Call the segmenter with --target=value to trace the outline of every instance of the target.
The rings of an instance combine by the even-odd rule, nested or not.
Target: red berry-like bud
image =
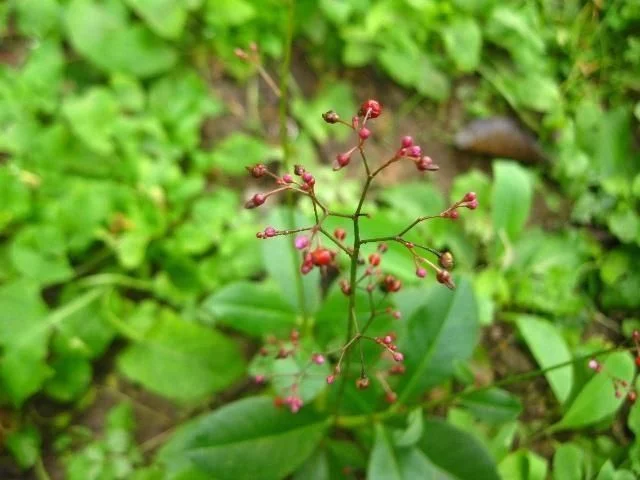
[[[371,99],[362,103],[362,104],[358,113],[360,116],[364,116],[368,115],[369,118],[377,118],[381,114],[382,106],[378,101]]]
[[[428,156],[423,156],[416,162],[416,166],[419,171],[428,171],[432,169],[433,163],[432,159]]]
[[[263,375],[258,375],[254,376],[254,382],[257,384],[263,384],[265,381],[265,376]]]
[[[294,167],[294,173],[299,176],[303,174],[305,171],[304,167],[302,165],[296,164]]]
[[[637,399],[637,393],[634,391],[630,391],[627,396],[630,403],[635,403]]]
[[[463,199],[464,201],[469,202],[476,200],[477,197],[475,192],[470,192],[466,193]]]
[[[336,161],[334,165],[334,170],[338,170],[344,167],[350,163],[350,155],[346,154],[342,153],[344,154],[338,154],[336,157]]]
[[[396,364],[398,365],[393,365],[389,370],[389,374],[394,375],[400,375],[404,374],[406,370],[405,366],[401,364]]]
[[[449,210],[451,211],[447,211],[443,216],[445,218],[449,218],[453,220],[455,220],[459,218],[459,212],[456,210]]]
[[[309,244],[309,240],[307,236],[303,235],[300,235],[295,238],[294,243],[296,249],[301,250],[305,249]]]
[[[387,275],[381,282],[380,287],[384,292],[391,293],[399,291],[401,289],[402,285],[401,281],[397,279],[391,275]]]
[[[371,131],[365,127],[364,127],[362,128],[361,128],[358,134],[359,134],[359,136],[362,140],[366,140],[370,137],[371,133]]]
[[[308,172],[303,172],[302,175],[302,180],[307,183],[308,183],[314,180],[314,179],[313,175]]]
[[[413,138],[410,136],[404,136],[401,141],[401,144],[402,148],[408,148],[412,146],[413,144]]]
[[[350,295],[351,291],[351,288],[349,282],[345,280],[341,280],[340,283],[340,288],[343,294],[347,296]]]
[[[387,345],[391,344],[393,341],[392,337],[389,335],[385,335],[387,336],[383,337],[382,342]]]
[[[407,149],[407,155],[411,157],[420,158],[422,154],[422,151],[420,146],[418,145],[414,145]]]
[[[317,249],[311,252],[311,256],[313,264],[317,266],[325,266],[330,264],[332,260],[331,252],[327,249],[322,247],[318,247]]]
[[[393,355],[393,359],[397,362],[401,362],[405,359],[404,358],[403,354],[399,352],[395,352]]]
[[[595,359],[591,359],[588,363],[588,368],[595,371],[596,373],[601,371],[602,367],[602,365]]]
[[[396,402],[397,400],[397,394],[394,392],[390,391],[385,394],[385,400],[389,403],[391,404]]]
[[[300,268],[301,273],[304,275],[310,273],[313,268],[313,264],[303,263]]]
[[[400,311],[394,311],[392,314],[393,318],[397,320],[400,320],[402,317],[402,315]]]
[[[247,167],[247,169],[251,174],[254,178],[259,178],[263,176],[267,171],[266,166],[262,164],[257,164],[251,167]]]
[[[337,123],[340,119],[339,115],[334,111],[330,110],[322,114],[322,118],[326,123],[333,124]]]
[[[453,255],[449,252],[445,252],[441,254],[439,258],[439,262],[440,266],[448,270],[452,269],[454,265],[454,260]]]
[[[356,387],[359,389],[365,389],[369,387],[370,383],[368,378],[366,377],[361,377],[363,378],[358,378],[356,381]]]
[[[264,236],[268,238],[275,236],[277,232],[275,228],[270,226],[269,226],[265,228],[264,232]]]
[[[335,382],[335,377],[334,375],[330,375],[326,377],[326,380],[327,384],[331,385],[332,384]]]
[[[378,244],[377,250],[381,253],[385,253],[388,249],[388,247],[386,243],[382,243]]]
[[[314,354],[312,357],[312,362],[318,365],[321,365],[325,363],[325,357],[321,354]]]
[[[342,241],[346,238],[346,231],[342,228],[336,228],[334,231],[334,236],[337,240]]]
[[[479,205],[477,199],[474,199],[474,200],[467,202],[465,205],[468,209],[475,210],[478,206]]]
[[[416,269],[416,274],[419,278],[423,278],[425,277],[427,273],[425,269],[421,267],[420,267]]]
[[[635,364],[640,367],[640,356],[636,356],[635,360]]]
[[[374,253],[369,256],[369,263],[373,266],[377,266],[380,264],[381,260],[380,254]]]
[[[289,174],[284,174],[282,177],[282,182],[288,184],[293,183],[293,177]]]
[[[265,203],[266,199],[264,195],[257,193],[249,200],[245,203],[245,208],[250,209],[255,208]]]
[[[443,284],[449,288],[454,290],[455,286],[450,273],[446,270],[439,270],[436,275],[436,278],[439,283]]]

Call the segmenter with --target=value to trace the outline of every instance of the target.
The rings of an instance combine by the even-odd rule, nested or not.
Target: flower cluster
[[[245,204],[246,208],[259,208],[272,196],[286,192],[293,192],[311,200],[316,222],[306,227],[280,230],[270,225],[255,235],[264,241],[277,236],[290,235],[294,237],[293,244],[300,253],[300,273],[305,276],[315,268],[326,274],[328,268],[339,270],[339,256],[344,255],[350,264],[347,276],[337,281],[340,289],[349,299],[347,318],[347,336],[343,346],[332,352],[314,353],[297,375],[289,395],[277,400],[278,405],[287,405],[293,413],[303,407],[299,391],[300,382],[307,374],[310,367],[327,363],[333,365],[331,373],[326,378],[326,384],[333,384],[338,376],[350,376],[350,354],[356,345],[361,351],[363,341],[371,341],[380,347],[382,356],[392,364],[387,369],[379,369],[375,376],[384,390],[386,401],[394,402],[397,397],[387,381],[389,377],[404,373],[404,354],[399,352],[392,333],[379,337],[367,336],[367,331],[376,318],[386,315],[399,320],[402,314],[389,306],[379,307],[393,294],[401,290],[403,281],[384,270],[383,258],[391,242],[404,247],[413,260],[416,276],[422,280],[431,271],[436,281],[451,289],[456,288],[451,273],[455,263],[452,252],[441,252],[429,246],[409,241],[404,237],[424,221],[436,219],[457,220],[461,209],[475,210],[479,205],[475,192],[469,192],[440,213],[419,217],[401,231],[384,237],[362,238],[358,224],[362,216],[370,217],[363,210],[369,187],[378,174],[395,163],[402,161],[412,162],[418,171],[424,173],[438,171],[438,166],[409,135],[402,137],[396,150],[375,168],[370,164],[365,151],[366,144],[372,136],[371,122],[383,113],[383,105],[374,99],[363,102],[355,116],[346,122],[333,110],[322,115],[326,123],[346,126],[354,132],[355,141],[352,146],[335,157],[333,170],[340,170],[350,164],[357,153],[366,176],[358,204],[352,213],[338,212],[331,209],[317,196],[316,177],[302,165],[295,165],[292,171],[279,174],[272,173],[262,163],[246,168],[253,178],[270,177],[274,185],[269,191],[254,194]],[[357,290],[367,292],[370,308],[369,318],[360,326],[355,314]],[[351,233],[340,227],[330,232],[324,223],[330,216],[346,219],[354,225]],[[361,354],[360,372],[355,381],[357,389],[369,388],[370,380]],[[280,347],[274,353],[276,359],[296,354],[296,343],[291,339],[292,349]],[[362,248],[368,244],[376,245],[375,251],[366,257]],[[383,297],[376,305],[374,294]],[[261,375],[255,381],[263,382],[267,379]]]

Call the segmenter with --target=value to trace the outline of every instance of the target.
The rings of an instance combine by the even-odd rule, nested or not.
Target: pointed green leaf
[[[516,320],[518,327],[528,346],[541,368],[546,368],[569,361],[573,358],[563,337],[553,324],[543,319],[528,315],[521,315]],[[573,387],[574,372],[573,365],[567,365],[566,367],[555,369],[546,373],[545,375],[556,397],[560,403],[564,403],[568,398]]]
[[[328,425],[327,419],[317,415],[306,406],[295,415],[286,410],[275,408],[271,399],[263,397],[252,397],[237,401],[196,419],[182,426],[159,452],[159,460],[168,465],[177,460],[186,459],[214,478],[220,480],[253,480],[259,478],[265,480],[278,480],[285,477],[301,465],[314,450],[322,438]]]

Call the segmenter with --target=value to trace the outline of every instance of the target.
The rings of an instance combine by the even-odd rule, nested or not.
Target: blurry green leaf
[[[278,236],[262,242],[263,254],[265,265],[270,276],[280,287],[283,299],[291,304],[300,313],[311,313],[316,311],[320,302],[319,293],[320,276],[318,268],[305,275],[300,275],[300,266],[302,262],[302,253],[293,247],[294,238],[290,236]],[[268,224],[273,225],[279,230],[299,228],[312,225],[313,221],[292,210],[280,207],[274,209],[269,215]],[[303,287],[302,292],[298,291],[299,283]]]
[[[205,13],[206,22],[213,26],[225,27],[240,26],[253,18],[256,14],[256,10],[250,1],[242,0],[207,0]]]
[[[57,30],[60,24],[60,19],[61,8],[56,0],[23,0],[16,2],[18,18],[18,26],[21,32],[28,36],[41,37],[51,33]]]
[[[497,388],[476,392],[464,396],[461,401],[461,405],[467,408],[474,416],[480,420],[491,423],[502,423],[514,420],[519,416],[522,411],[522,405],[519,399],[515,396],[504,390]]]
[[[378,423],[375,426],[376,437],[369,459],[369,463],[367,471],[367,480],[401,480],[404,478],[390,440],[389,435],[382,424]]]
[[[562,99],[558,85],[554,79],[534,74],[528,74],[518,80],[517,87],[517,94],[519,103],[524,106],[539,112],[548,112],[561,105]]]
[[[478,324],[476,307],[470,282],[462,279],[454,292],[448,291],[438,284],[425,292],[423,305],[408,319],[407,332],[399,347],[405,357],[406,373],[402,376],[398,389],[400,402],[420,397],[425,390],[444,381],[453,373],[456,363],[465,361],[471,354],[477,340],[479,326]]]
[[[437,473],[444,472],[451,478],[462,480],[499,480],[499,476],[496,467],[487,450],[473,436],[454,427],[441,419],[430,419],[425,421],[424,428],[424,434],[418,445],[420,449],[438,469]],[[408,477],[412,478],[429,478],[427,477]]]
[[[564,416],[553,428],[557,430],[580,428],[600,421],[614,414],[624,401],[624,397],[617,398],[611,380],[611,375],[630,384],[635,371],[633,360],[627,352],[617,352],[608,356],[603,363],[604,374],[595,374],[579,393]]]
[[[476,69],[480,61],[480,57],[482,46],[482,33],[476,21],[471,17],[456,16],[452,23],[446,26],[443,30],[443,37],[445,46],[448,54],[453,60],[457,68],[464,72],[470,72]]]
[[[153,31],[160,36],[169,39],[178,39],[182,32],[187,18],[187,12],[183,2],[179,0],[126,0],[129,5],[142,17]]]
[[[600,178],[616,177],[625,180],[637,172],[638,162],[631,152],[631,123],[628,108],[622,107],[607,112],[600,117],[599,130],[597,137],[596,150],[594,158],[594,167]]]
[[[607,223],[611,232],[619,238],[623,243],[631,243],[640,237],[640,216],[629,206],[621,206],[617,210],[608,216]]]
[[[145,98],[145,93],[139,82],[134,78],[130,76],[122,74],[115,74],[111,76],[110,86],[121,108],[126,111],[140,112],[144,108],[146,99]]]
[[[584,477],[584,469],[585,453],[580,447],[572,443],[567,443],[559,446],[556,451],[553,458],[553,476],[554,480],[582,480]]]
[[[308,408],[304,408],[295,415],[282,409],[275,409],[271,399],[262,397],[252,397],[228,404],[215,411],[195,419],[182,426],[162,448],[159,453],[159,461],[169,465],[176,459],[187,459],[214,478],[222,480],[251,480],[257,478],[268,480],[277,480],[286,476],[299,467],[317,446],[324,434],[327,424],[326,419],[315,414]]]
[[[242,376],[244,371],[244,362],[238,348],[233,342],[217,332],[201,325],[184,321],[168,310],[163,310],[153,326],[139,333],[140,337],[137,342],[127,348],[118,358],[118,366],[124,375],[154,392],[176,400],[185,402],[194,401],[225,388]]]
[[[21,469],[27,469],[33,467],[40,456],[40,452],[42,440],[39,432],[36,427],[30,425],[24,427],[19,430],[12,432],[6,437],[5,444],[6,448],[12,455]]]
[[[118,105],[116,100],[108,90],[97,87],[90,90],[80,97],[72,98],[66,101],[63,107],[64,115],[68,120],[74,133],[88,146],[97,153],[107,155],[113,152],[112,136],[114,132],[114,125],[118,112]]]
[[[53,376],[47,380],[44,386],[45,391],[48,396],[60,402],[69,402],[79,397],[90,385],[92,378],[92,368],[90,363],[85,359],[81,357],[62,357],[55,360],[50,364],[53,371]]]
[[[149,77],[167,70],[173,66],[177,59],[176,53],[173,49],[140,25],[133,25],[128,22],[126,8],[116,0],[109,0],[103,4],[88,0],[72,0],[66,11],[66,23],[69,34],[69,40],[75,49],[99,67],[112,72],[122,72],[141,77]]]
[[[546,460],[542,458],[533,452],[526,450],[519,450],[512,453],[500,462],[498,469],[502,478],[513,480],[545,480],[547,477],[547,465]]]
[[[326,452],[322,449],[318,449],[309,457],[307,459],[295,473],[293,476],[293,480],[330,480],[329,464]]]
[[[572,361],[571,353],[563,337],[553,324],[545,320],[529,315],[519,315],[516,320],[519,330],[540,367],[545,369],[555,365]],[[545,375],[558,401],[562,404],[567,401],[573,387],[573,365],[569,365],[565,367],[548,371]]]
[[[395,430],[393,433],[393,445],[400,447],[405,447],[414,445],[422,436],[423,432],[423,413],[421,408],[416,408],[407,415],[407,427],[403,430]]]
[[[47,225],[43,226],[31,225],[21,230],[14,238],[11,248],[11,256],[12,262],[16,269],[25,276],[43,285],[61,282],[68,279],[74,274],[70,266],[65,251],[65,245],[61,233],[57,228]]]
[[[252,137],[242,133],[233,133],[217,144],[212,152],[204,152],[195,156],[195,161],[199,168],[203,170],[216,168],[229,175],[243,175],[247,173],[245,167],[260,163],[266,163],[280,157],[280,151],[275,147],[271,147],[258,138]]]
[[[2,232],[7,225],[19,220],[28,214],[30,203],[30,196],[27,186],[20,181],[19,177],[7,168],[0,168],[0,232]]]
[[[521,166],[514,162],[506,161],[495,161],[493,165],[494,175],[494,185],[492,198],[494,230],[499,233],[503,231],[512,239],[517,238],[520,234],[529,216],[532,204],[533,186],[528,172]]]
[[[251,335],[262,336],[269,334],[279,335],[286,334],[295,325],[296,315],[290,304],[282,299],[279,293],[261,284],[246,282],[238,282],[227,286],[210,296],[204,301],[202,308],[213,317],[213,321]]]

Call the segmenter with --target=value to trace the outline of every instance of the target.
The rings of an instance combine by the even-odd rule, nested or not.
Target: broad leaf
[[[584,475],[584,465],[585,453],[578,445],[569,443],[558,446],[553,458],[553,476],[554,480],[582,480]]]
[[[497,234],[504,232],[512,240],[519,236],[529,216],[531,208],[533,192],[533,187],[530,175],[524,168],[516,163],[508,161],[497,161],[493,163],[494,183],[492,199],[494,229]]]
[[[634,361],[627,352],[617,352],[608,356],[603,363],[603,372],[594,374],[593,378],[587,383],[577,396],[562,420],[551,428],[555,430],[560,430],[584,427],[600,421],[614,414],[624,401],[624,395],[616,398],[612,377],[615,377],[630,384],[635,372]]]
[[[187,18],[187,12],[184,6],[184,0],[127,0],[127,2],[146,22],[154,32],[163,37],[170,39],[177,39],[182,32]]]
[[[499,465],[499,471],[502,478],[512,480],[545,480],[547,477],[547,465],[546,460],[530,451],[524,450],[520,450],[510,454],[501,461]]]
[[[244,361],[238,347],[229,339],[215,331],[195,323],[184,321],[168,310],[163,310],[152,326],[140,331],[138,341],[126,349],[118,359],[118,366],[124,375],[154,392],[175,400],[186,402],[200,400],[204,397],[227,387],[240,378],[244,372]]]
[[[369,458],[369,463],[367,471],[367,480],[403,480],[403,475],[400,469],[400,466],[392,445],[390,435],[382,424],[379,423],[375,425],[376,436],[375,434],[375,442]]]
[[[482,33],[478,24],[472,17],[455,17],[455,20],[449,25],[444,28],[443,33],[444,43],[448,54],[453,60],[457,68],[464,72],[469,72],[476,69],[480,61],[480,57],[482,46]]]
[[[514,420],[519,416],[522,410],[522,404],[518,398],[506,391],[498,388],[493,388],[488,390],[474,392],[463,397],[461,403],[464,406],[477,418],[490,423],[502,423]]]
[[[568,347],[563,337],[553,324],[545,320],[530,315],[521,315],[516,320],[518,327],[528,346],[541,368],[547,368],[559,364],[570,361],[572,357]],[[545,375],[556,397],[560,403],[564,403],[568,399],[573,387],[574,370],[572,365],[567,365],[566,367],[555,369],[546,373]]]
[[[402,376],[398,389],[400,402],[404,402],[421,396],[425,390],[442,382],[452,375],[457,362],[463,362],[470,357],[477,339],[479,327],[475,302],[470,282],[463,279],[453,293],[439,285],[433,287],[425,292],[424,304],[416,310],[408,321],[406,334],[399,347],[405,356],[406,373]]]
[[[258,478],[266,480],[277,480],[285,477],[301,465],[316,447],[322,438],[328,425],[326,418],[318,416],[308,408],[304,408],[295,415],[286,410],[274,408],[271,398],[253,397],[234,402],[190,422],[181,427],[161,450],[159,456],[160,461],[168,465],[176,460],[187,459],[212,477],[221,480],[252,480]]]
[[[452,426],[443,420],[437,419],[429,419],[424,422],[424,434],[418,445],[420,449],[436,467],[447,474],[443,477],[458,480],[499,480],[499,476],[494,463],[488,451],[471,435]]]
[[[268,287],[267,285],[247,282],[239,282],[228,285],[206,299],[202,307],[207,313],[211,314],[214,322],[222,324],[250,335],[263,336],[268,334],[281,335],[289,331],[295,325],[296,315],[291,305],[283,299],[278,291]]]

